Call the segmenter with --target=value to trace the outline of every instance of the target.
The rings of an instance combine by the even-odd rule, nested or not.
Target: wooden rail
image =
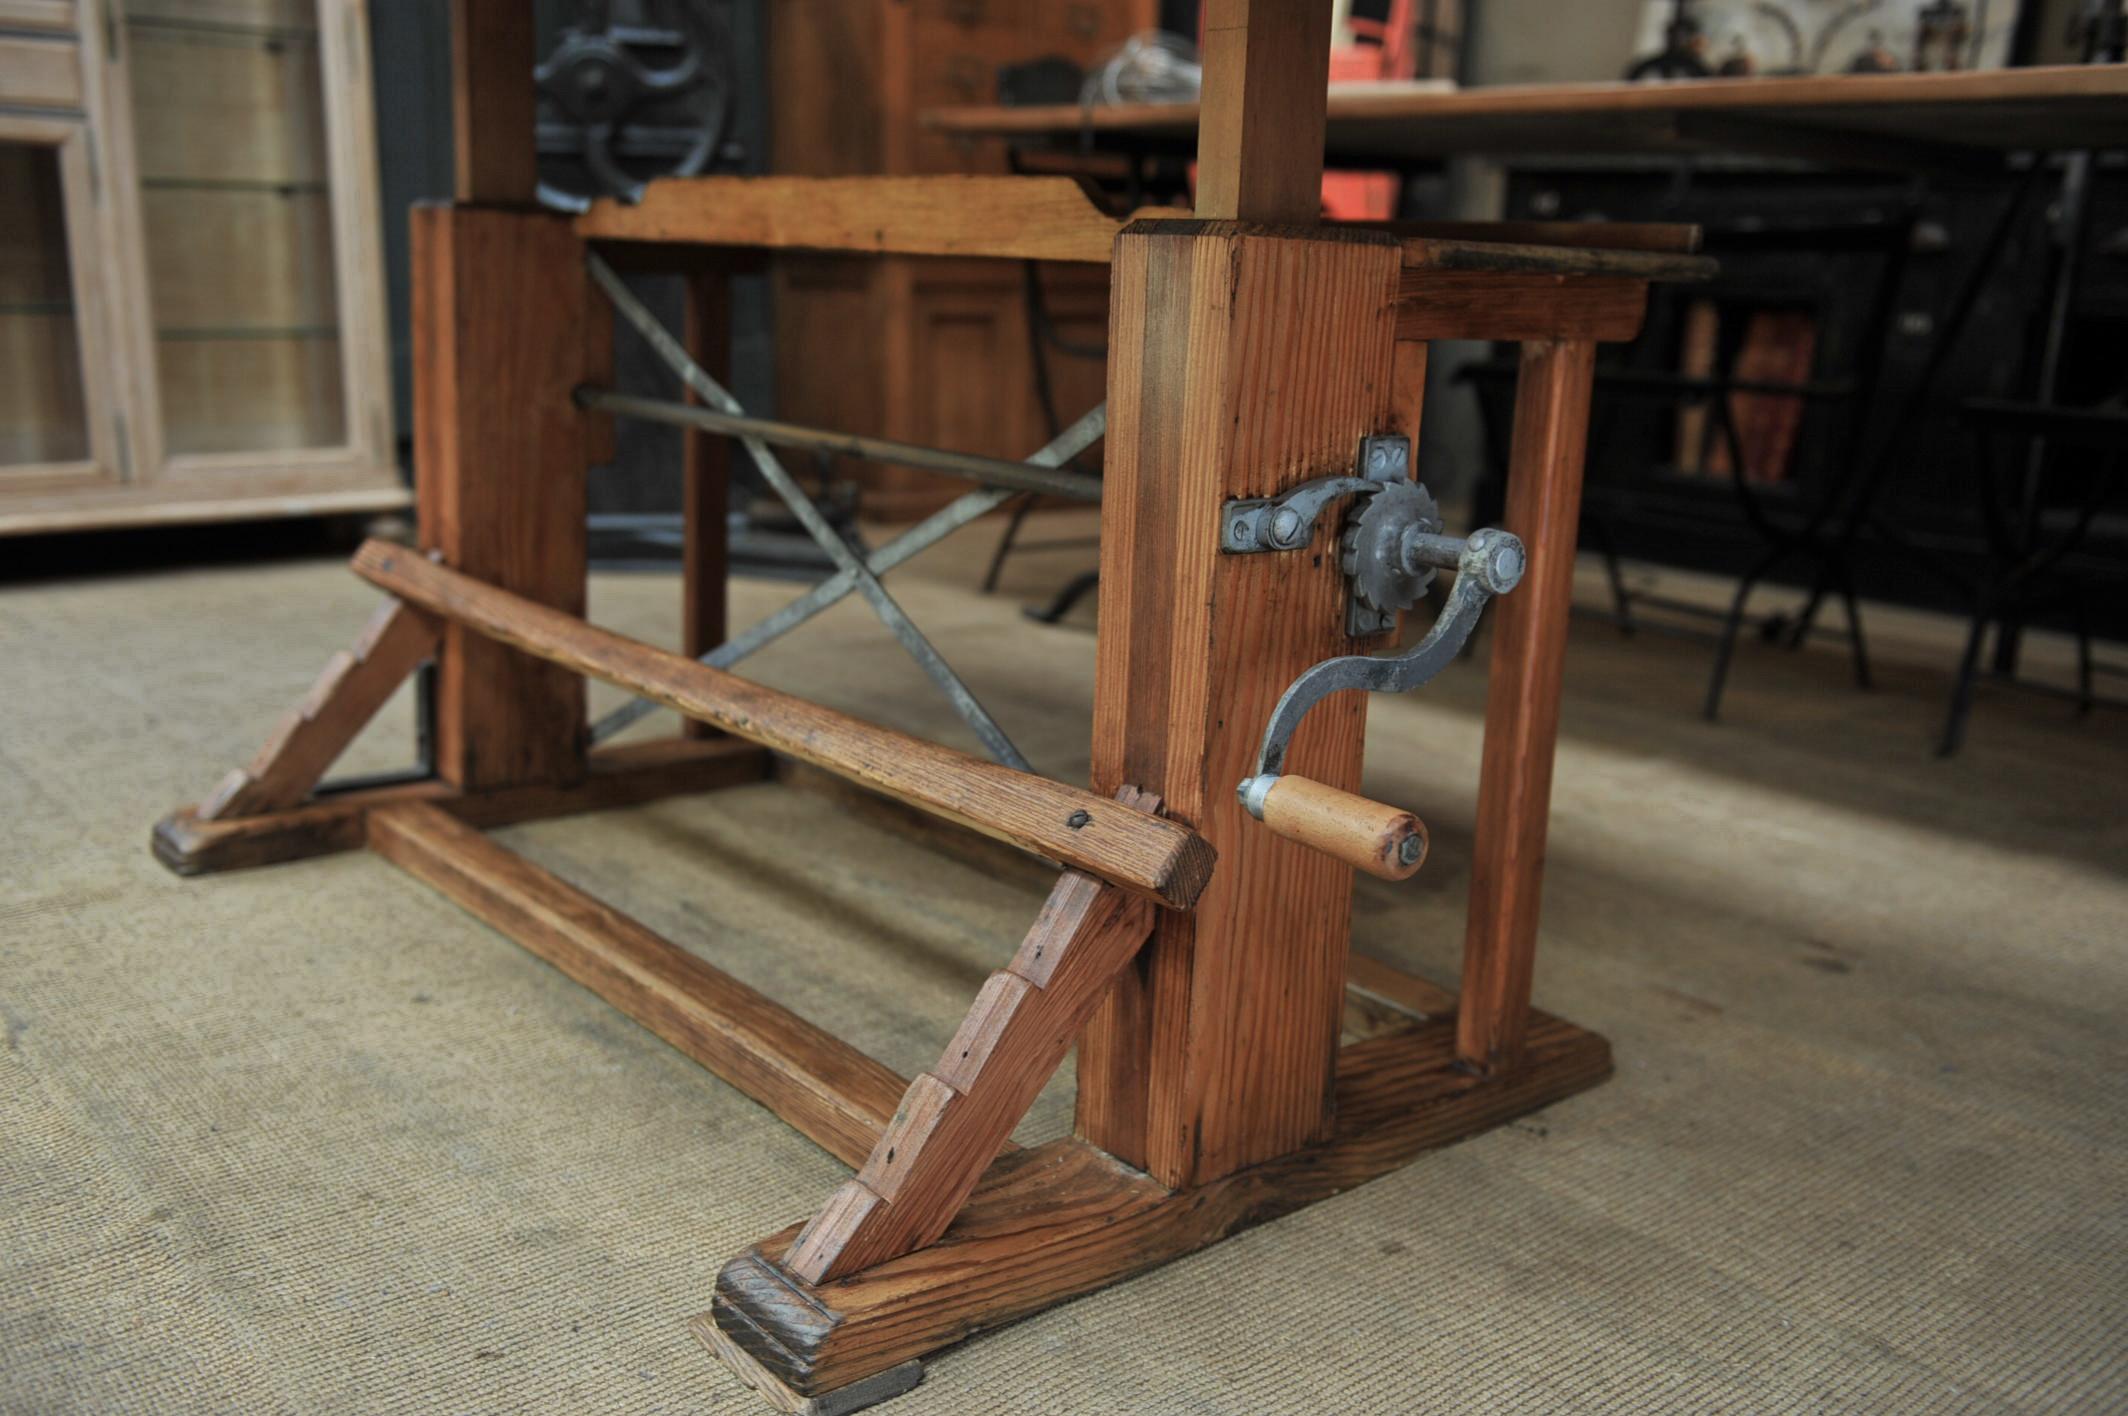
[[[1177,909],[1190,909],[1212,874],[1214,850],[1192,830],[1085,790],[991,763],[752,682],[497,589],[389,543],[370,540],[356,553],[352,568],[366,580],[428,611],[527,654],[612,683],[730,733],[836,773],[869,788]]]
[[[493,841],[433,804],[414,802],[372,811],[366,820],[370,848],[447,896],[772,1111],[853,1168],[864,1163],[903,1095],[905,1082],[892,1070],[633,920]]]
[[[1149,207],[1118,216],[1103,210],[1072,177],[962,176],[670,178],[650,183],[638,205],[605,198],[576,220],[576,233],[591,240],[775,249],[1111,263],[1116,236],[1132,222],[1194,219],[1189,210]],[[1444,270],[1668,280],[1706,278],[1714,262],[1695,255],[1698,228],[1675,223],[1327,223],[1325,230],[1372,229],[1399,239],[1406,270]]]

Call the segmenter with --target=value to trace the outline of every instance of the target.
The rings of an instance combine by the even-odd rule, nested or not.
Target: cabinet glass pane
[[[89,456],[81,355],[74,310],[58,149],[48,146],[0,141],[0,465],[78,462]]]
[[[166,445],[172,455],[282,450],[343,444],[346,430],[319,38],[313,6],[293,0],[133,0],[126,10],[142,208]]]

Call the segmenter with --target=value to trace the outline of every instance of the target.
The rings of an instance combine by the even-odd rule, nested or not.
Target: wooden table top
[[[1462,155],[1672,155],[1734,153],[1798,158],[1861,167],[1997,163],[2006,152],[2128,146],[2128,65],[2012,69],[1936,74],[1853,75],[1496,87],[1450,90],[1424,83],[1333,85],[1329,96],[1327,148],[1335,158],[1423,159]],[[1105,146],[1193,141],[1198,107],[1192,102],[1125,105],[1084,110],[1077,106],[933,108],[922,116],[931,128],[969,135],[1076,140],[1086,133]]]

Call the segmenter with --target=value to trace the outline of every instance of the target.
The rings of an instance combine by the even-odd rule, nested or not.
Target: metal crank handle
[[[1407,532],[1397,550],[1407,561],[1455,565],[1458,579],[1428,636],[1404,653],[1379,656],[1345,655],[1318,663],[1294,680],[1271,712],[1253,775],[1239,783],[1238,794],[1244,808],[1278,835],[1312,847],[1366,872],[1391,880],[1407,879],[1422,865],[1427,849],[1426,829],[1411,813],[1307,779],[1282,774],[1288,749],[1303,718],[1322,699],[1339,691],[1406,692],[1428,681],[1458,654],[1491,597],[1511,591],[1521,579],[1526,563],[1520,540],[1502,530],[1484,529],[1462,539]]]
[[[1242,805],[1277,835],[1332,856],[1354,868],[1393,882],[1410,878],[1421,867],[1429,849],[1427,828],[1410,812],[1299,776],[1259,775],[1242,784]]]

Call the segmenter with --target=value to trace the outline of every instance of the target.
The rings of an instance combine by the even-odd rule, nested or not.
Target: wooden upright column
[[[1206,0],[1204,11],[1203,89],[1200,107],[1195,213],[1200,217],[1297,224],[1313,223],[1320,214],[1332,6],[1325,0]]]
[[[1196,828],[1220,853],[1212,881],[1193,913],[1162,913],[1152,940],[1081,1040],[1079,1133],[1172,1186],[1202,1183],[1327,1135],[1350,917],[1351,868],[1280,838],[1244,815],[1234,788],[1248,774],[1273,703],[1297,674],[1322,658],[1365,648],[1346,636],[1335,518],[1327,518],[1307,552],[1229,557],[1217,551],[1222,503],[1349,471],[1363,436],[1383,428],[1391,410],[1398,247],[1376,232],[1326,235],[1224,223],[1178,221],[1134,223],[1118,239],[1114,265],[1093,774],[1098,793],[1132,782],[1162,795],[1170,815]],[[1358,789],[1365,695],[1327,700],[1302,724],[1286,770],[1346,790]]]
[[[586,417],[570,401],[588,362],[582,333],[589,290],[580,242],[565,217],[530,211],[434,206],[414,210],[412,236],[416,473],[421,543],[455,569],[553,608],[581,616],[586,606]],[[436,771],[447,782],[465,788],[575,782],[584,775],[585,691],[581,677],[452,625],[438,657]]]
[[[1492,605],[1492,651],[1458,1031],[1458,1054],[1465,1064],[1485,1072],[1512,1068],[1520,1059],[1528,1023],[1554,755],[1569,617],[1595,349],[1593,341],[1525,342],[1516,395],[1504,526],[1521,539],[1528,553],[1528,572],[1521,586]]]
[[[693,430],[683,432],[683,652],[696,659],[724,642],[727,636],[728,523],[731,442],[727,438]],[[691,269],[686,277],[684,340],[691,355],[714,379],[729,384],[731,358],[731,285],[729,269],[721,262]],[[718,737],[718,730],[695,719],[685,719],[681,730],[686,737]]]

